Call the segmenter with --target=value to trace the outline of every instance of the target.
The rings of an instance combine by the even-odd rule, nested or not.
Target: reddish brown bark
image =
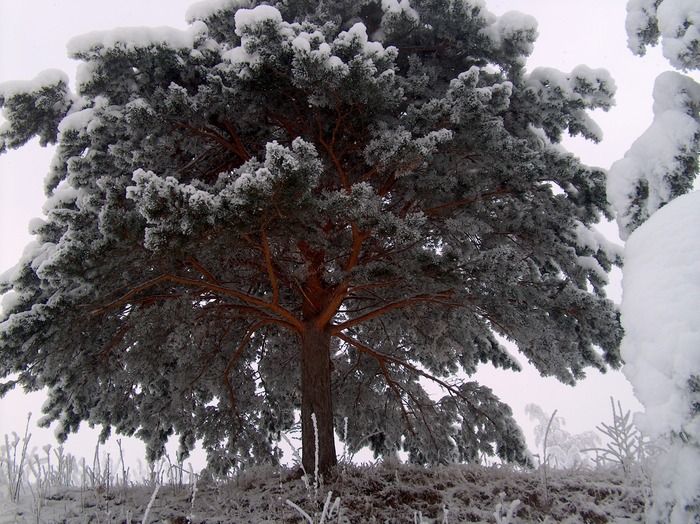
[[[337,462],[335,443],[331,382],[330,334],[317,326],[314,321],[307,321],[301,336],[302,347],[301,362],[301,383],[302,395],[301,408],[302,430],[302,464],[307,474],[312,475],[317,471],[321,475],[325,475]]]
[[[308,277],[301,291],[303,298],[302,313],[303,325],[300,331],[301,343],[301,387],[302,391],[301,408],[302,430],[302,464],[307,474],[319,473],[324,476],[337,462],[335,443],[331,379],[331,336],[329,328],[328,308],[333,309],[334,288],[323,282],[325,255],[322,250],[313,250],[308,245],[300,244],[300,249],[309,264]]]

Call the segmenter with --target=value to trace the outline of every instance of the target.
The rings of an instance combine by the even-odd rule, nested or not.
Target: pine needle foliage
[[[5,297],[0,327],[0,375],[14,378],[0,387],[49,388],[43,424],[56,422],[61,440],[85,421],[146,441],[150,460],[158,458],[168,437],[179,434],[183,457],[201,439],[215,471],[278,460],[276,442],[301,419],[304,468],[324,472],[335,464],[334,429],[351,420],[345,439],[350,452],[369,445],[380,456],[405,450],[413,463],[472,461],[485,452],[509,461],[528,462],[524,439],[509,410],[488,388],[468,379],[482,362],[513,370],[520,366],[497,337],[507,337],[543,373],[573,384],[589,367],[617,366],[620,332],[617,311],[604,294],[605,275],[618,256],[592,229],[609,212],[603,171],[587,167],[557,144],[564,131],[598,140],[601,135],[586,110],[611,107],[615,87],[607,72],[580,66],[569,74],[551,69],[523,70],[537,33],[534,19],[516,13],[495,17],[477,0],[312,1],[308,0],[209,0],[189,8],[189,29],[141,28],[92,33],[69,42],[70,55],[81,62],[74,92],[60,71],[0,86],[0,101],[7,123],[0,132],[1,152],[21,146],[34,135],[58,146],[46,183],[46,220],[32,223],[37,240],[1,282]],[[444,393],[437,397],[426,390],[430,382]],[[312,422],[312,414],[318,422],[317,450]]]

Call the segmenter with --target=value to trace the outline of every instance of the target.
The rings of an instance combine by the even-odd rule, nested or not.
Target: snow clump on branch
[[[697,231],[700,220],[700,192],[694,192],[675,199],[638,228],[627,241],[623,282],[622,321],[626,333],[620,350],[625,362],[623,371],[646,410],[634,419],[642,431],[652,438],[661,438],[669,448],[659,459],[653,474],[654,504],[649,522],[690,522],[700,514],[700,392],[700,332],[697,328],[697,319],[700,308],[700,238]]]
[[[657,77],[654,88],[654,122],[633,144],[624,157],[611,166],[607,189],[610,200],[616,210],[621,238],[627,239],[633,230],[669,201],[684,192],[695,176],[695,170],[691,167],[697,163],[697,154],[700,137],[700,122],[693,108],[700,99],[700,85],[690,78],[675,72],[665,72]]]

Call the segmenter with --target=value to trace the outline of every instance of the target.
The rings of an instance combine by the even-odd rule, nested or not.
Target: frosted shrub
[[[18,500],[20,491],[22,485],[25,466],[28,459],[28,447],[31,436],[29,432],[29,424],[31,417],[31,412],[27,419],[27,423],[25,429],[24,437],[20,438],[17,433],[12,432],[12,439],[7,435],[5,435],[5,444],[0,447],[1,456],[0,459],[0,465],[5,467],[0,468],[7,487],[10,500],[14,501]]]
[[[516,511],[521,504],[520,500],[516,499],[507,504],[505,501],[505,493],[500,493],[500,502],[497,504],[496,509],[493,515],[497,524],[514,524],[516,521],[514,519]]]
[[[102,492],[109,491],[115,483],[116,477],[113,468],[111,456],[109,453],[102,455],[100,453],[100,446],[98,441],[95,447],[92,464],[91,466],[83,457],[81,461],[82,478],[81,480],[83,488],[88,488],[98,490]]]
[[[340,497],[336,497],[332,504],[331,502],[332,496],[332,491],[329,491],[326,498],[321,514],[317,521],[293,502],[287,499],[286,503],[292,508],[310,524],[329,524],[331,518],[336,517],[338,524],[341,520]]]
[[[590,448],[582,451],[591,451],[596,453],[596,461],[600,463],[611,463],[620,466],[626,474],[630,474],[635,465],[641,465],[653,452],[653,448],[648,439],[643,436],[634,423],[630,411],[623,412],[621,404],[617,401],[617,409],[613,398],[611,397],[611,403],[613,419],[612,424],[602,423],[596,428],[609,439],[604,448]]]
[[[555,468],[568,468],[580,465],[590,465],[590,461],[584,452],[588,448],[599,445],[600,438],[591,430],[580,434],[573,435],[565,429],[566,423],[565,419],[556,415],[556,410],[552,415],[547,415],[540,406],[533,404],[528,404],[525,409],[530,418],[538,422],[534,429],[535,435],[535,442],[537,446],[542,445],[543,453],[540,459],[540,463]]]

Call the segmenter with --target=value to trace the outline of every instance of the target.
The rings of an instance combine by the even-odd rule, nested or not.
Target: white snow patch
[[[686,405],[682,402],[690,372],[700,373],[700,326],[698,322],[700,309],[700,212],[700,192],[695,192],[677,198],[658,211],[631,235],[626,245],[623,282],[622,319],[625,335],[621,351],[626,364],[623,371],[632,384],[636,395],[645,407],[645,415],[638,420],[643,429],[651,435],[659,435],[671,428],[679,428],[686,417]]]
[[[623,370],[645,410],[634,419],[640,429],[651,437],[663,438],[669,449],[659,457],[654,477],[654,512],[658,515],[653,521],[668,521],[663,514],[671,507],[670,522],[691,522],[684,508],[698,502],[700,491],[700,416],[696,411],[690,384],[691,379],[700,377],[700,243],[700,191],[676,198],[658,211],[632,233],[626,245],[626,259],[623,275],[622,322],[625,332],[620,352],[625,362]]]
[[[623,257],[623,247],[607,239],[605,235],[594,229],[586,226],[582,223],[579,223],[576,227],[575,233],[577,245],[585,249],[589,249],[594,252],[601,250],[601,249],[613,257],[616,256]]]
[[[18,94],[27,93],[36,93],[44,88],[56,85],[61,82],[68,86],[69,79],[67,74],[60,70],[56,69],[49,69],[41,72],[34,78],[30,80],[17,80],[0,83],[0,98],[8,99]]]
[[[63,118],[58,127],[58,130],[60,134],[72,131],[75,131],[82,134],[87,128],[94,116],[94,108],[88,108],[72,113]]]
[[[45,202],[42,207],[42,213],[47,214],[52,210],[62,205],[75,203],[79,195],[79,190],[73,187],[64,180],[53,190],[53,191],[50,197]]]
[[[44,227],[47,223],[46,220],[39,217],[35,217],[29,220],[28,227],[28,232],[32,235],[36,235],[40,229]]]
[[[575,67],[571,72],[570,76],[575,86],[576,90],[585,102],[587,106],[594,107],[609,107],[611,104],[611,95],[615,93],[616,89],[616,85],[614,80],[609,71],[604,68],[591,68],[583,64]]]
[[[676,110],[686,112],[688,112],[688,108],[700,101],[700,85],[690,77],[671,71],[662,73],[656,78],[653,90],[653,111],[654,115],[658,115],[668,111]]]
[[[309,53],[311,50],[311,45],[310,41],[308,37],[308,33],[303,33],[295,37],[292,41],[292,47],[297,51],[305,53]]]
[[[229,50],[222,54],[222,58],[229,61],[233,64],[237,64],[254,63],[260,55],[256,54],[250,54],[241,46]]]
[[[628,47],[634,54],[644,54],[644,45],[638,34],[643,31],[649,24],[651,18],[656,16],[656,11],[655,0],[629,0],[627,4],[627,15],[625,21],[625,27],[628,37]]]
[[[383,45],[379,42],[369,40],[366,27],[363,23],[359,22],[352,26],[349,30],[341,32],[337,37],[337,41],[346,42],[358,42],[361,46],[363,54],[367,56],[375,55],[384,56],[386,51]]]
[[[345,65],[343,61],[337,56],[333,55],[327,58],[325,65],[330,69],[337,68],[345,68]]]
[[[492,21],[492,24],[482,29],[481,33],[488,37],[493,43],[500,47],[506,41],[515,38],[519,39],[519,35],[531,33],[536,38],[538,34],[537,30],[538,26],[537,21],[533,16],[516,11],[508,11],[499,17],[491,16],[486,18],[487,21]],[[534,48],[532,44],[528,44],[524,49],[528,54],[532,52]]]
[[[385,13],[390,14],[399,15],[404,13],[414,20],[419,20],[419,16],[417,12],[411,6],[409,0],[382,0],[382,8]]]
[[[548,67],[535,67],[528,76],[527,81],[528,85],[538,88],[545,87],[549,89],[559,91],[569,97],[572,93],[571,86],[567,75],[563,72],[557,69]]]
[[[184,30],[168,27],[123,27],[105,31],[95,31],[72,38],[67,45],[69,56],[77,56],[81,54],[97,51],[103,54],[109,50],[119,48],[129,51],[141,48],[164,46],[176,49],[185,49],[194,47],[195,41],[203,35],[207,34],[208,28],[202,21],[194,21],[190,27]]]
[[[608,282],[608,276],[607,272],[593,256],[578,256],[577,261],[578,265],[584,269],[594,272],[602,282]]]
[[[253,32],[259,25],[269,23],[281,24],[282,20],[281,13],[276,8],[266,5],[259,5],[252,9],[240,9],[236,12],[234,17],[235,23],[235,31],[238,36],[242,36],[245,32]]]
[[[699,65],[692,58],[693,54],[697,55],[697,48],[700,44],[700,3],[696,0],[665,0],[658,6],[657,13],[659,29],[662,37],[662,50],[664,55],[675,68],[682,69]]]
[[[690,78],[675,72],[664,72],[657,77],[654,89],[654,120],[650,127],[634,142],[623,158],[614,163],[611,167],[607,182],[608,197],[616,211],[621,238],[626,239],[629,235],[632,218],[630,208],[635,202],[637,184],[641,179],[647,182],[649,190],[648,199],[643,203],[647,215],[651,215],[670,199],[670,189],[667,177],[679,167],[678,151],[693,150],[695,138],[700,131],[700,124],[689,112],[694,102],[700,101],[700,85]]]
[[[250,7],[251,3],[249,0],[205,0],[193,4],[186,10],[186,22],[191,23],[197,20],[205,20],[220,12],[234,10],[238,8],[245,8]]]

